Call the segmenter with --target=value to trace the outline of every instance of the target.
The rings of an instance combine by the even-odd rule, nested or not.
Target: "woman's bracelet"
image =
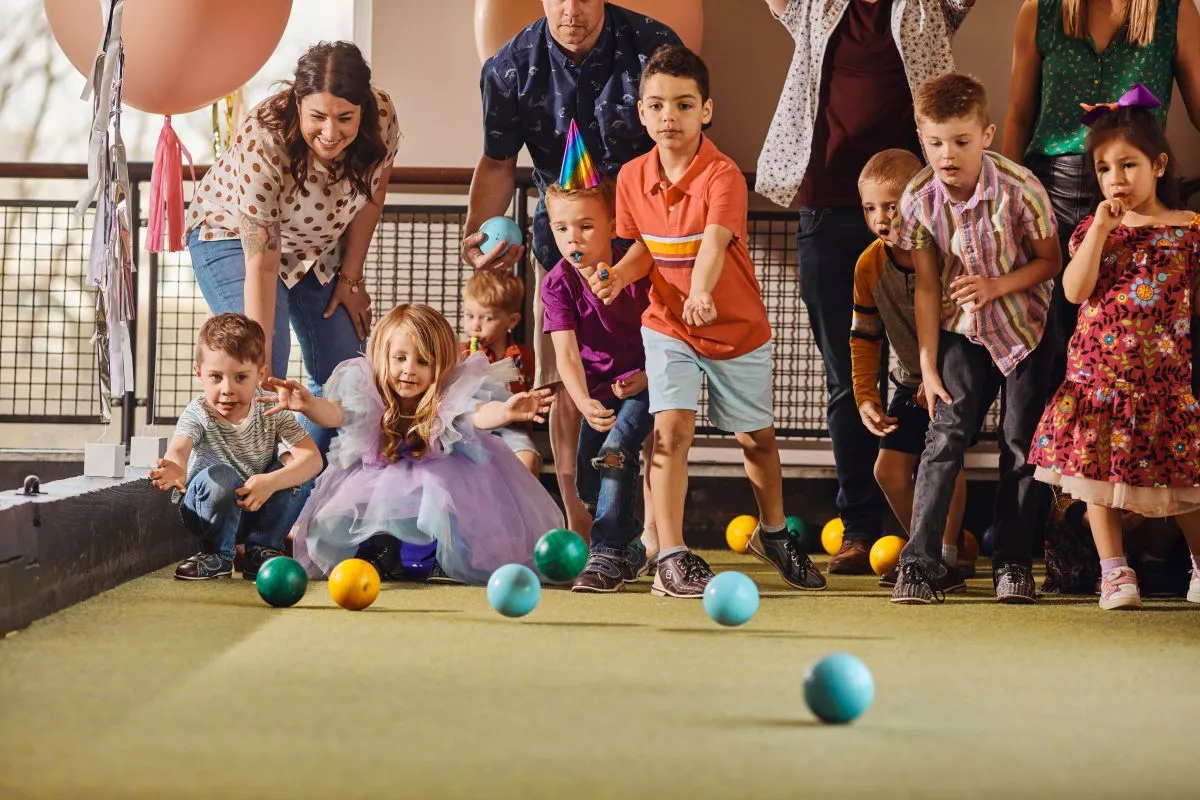
[[[357,279],[350,278],[343,273],[339,273],[338,279],[349,286],[351,290],[351,293],[358,293],[360,288],[365,284],[365,276]]]

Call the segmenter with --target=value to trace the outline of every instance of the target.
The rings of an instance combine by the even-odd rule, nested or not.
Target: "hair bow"
[[[1161,103],[1145,85],[1139,82],[1135,84],[1115,102],[1111,103],[1091,104],[1081,103],[1079,105],[1086,111],[1082,119],[1083,124],[1090,126],[1104,115],[1122,108],[1136,108],[1148,110],[1159,107]]]

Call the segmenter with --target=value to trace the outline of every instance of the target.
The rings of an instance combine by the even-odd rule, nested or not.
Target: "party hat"
[[[573,118],[570,122],[559,181],[559,185],[567,191],[594,187],[600,183],[600,176],[594,166],[575,121]]]

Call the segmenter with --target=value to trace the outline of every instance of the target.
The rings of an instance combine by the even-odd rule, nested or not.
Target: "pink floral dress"
[[[1187,224],[1174,226],[1116,227],[1109,235],[1102,254],[1097,283],[1091,296],[1080,307],[1076,330],[1069,343],[1066,379],[1045,411],[1034,438],[1029,459],[1039,480],[1058,485],[1077,499],[1154,516],[1171,516],[1200,508],[1200,407],[1192,391],[1192,357],[1193,291],[1200,276],[1200,214]],[[1072,236],[1071,253],[1075,252],[1093,221],[1089,216]]]

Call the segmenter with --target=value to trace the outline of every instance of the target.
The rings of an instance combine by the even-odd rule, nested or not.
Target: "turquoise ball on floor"
[[[523,237],[520,227],[510,218],[503,216],[495,216],[484,221],[480,227],[479,231],[486,234],[487,238],[480,246],[480,250],[485,254],[489,253],[498,246],[503,245],[506,250],[508,246],[521,244]]]
[[[753,580],[743,573],[735,571],[729,571],[718,574],[710,580],[703,594],[703,606],[711,619],[721,625],[735,627],[746,623],[756,614],[759,604],[759,592]]]
[[[284,556],[277,556],[266,561],[259,569],[255,578],[256,589],[265,602],[274,607],[290,607],[303,598],[307,587],[307,576],[303,567],[294,559]]]
[[[489,579],[486,589],[487,598],[494,610],[507,617],[522,617],[530,613],[537,605],[540,599],[541,587],[536,574],[530,569],[521,564],[511,563],[503,566],[494,571]]]
[[[844,653],[835,653],[820,659],[809,668],[804,681],[804,694],[806,702],[815,715],[824,722],[837,724],[851,722],[867,710],[874,698],[874,680],[869,668],[857,657]]]

